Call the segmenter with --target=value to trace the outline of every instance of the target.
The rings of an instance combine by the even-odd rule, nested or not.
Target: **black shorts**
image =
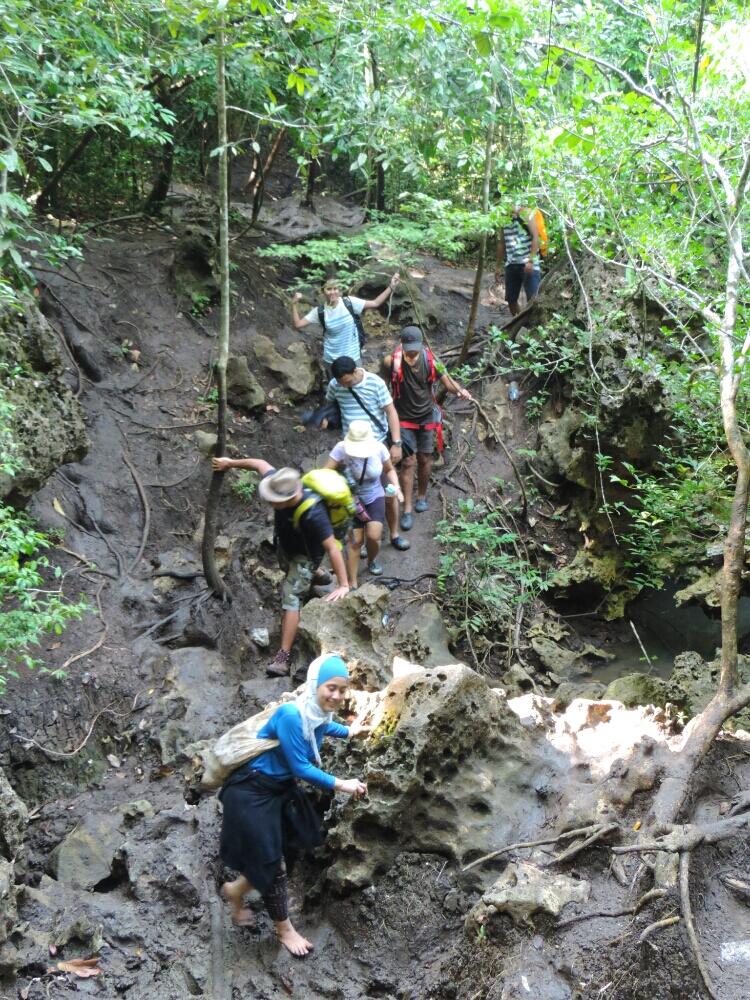
[[[385,496],[380,496],[367,503],[362,504],[370,521],[378,522],[382,524],[385,520]],[[366,526],[367,521],[360,521],[358,517],[355,517],[353,528],[360,530]]]
[[[517,303],[519,298],[522,286],[526,294],[527,301],[531,301],[536,295],[541,279],[541,271],[537,269],[527,272],[524,264],[510,264],[505,266],[505,297],[508,304],[513,305]]]

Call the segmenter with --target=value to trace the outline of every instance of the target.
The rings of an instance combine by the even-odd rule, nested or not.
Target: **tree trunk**
[[[481,237],[480,246],[474,282],[470,312],[465,335],[460,354],[457,360],[457,366],[463,364],[468,354],[472,342],[481,290],[481,286],[487,245],[487,235],[485,231]],[[495,135],[495,102],[493,93],[493,98],[491,102],[492,116],[488,127],[485,154],[482,201],[482,210],[485,216],[489,213],[489,193],[492,165],[492,157]]]
[[[216,33],[217,67],[217,111],[218,139],[220,148],[218,170],[219,174],[220,248],[220,320],[216,369],[216,382],[218,393],[218,410],[216,455],[224,455],[226,448],[226,433],[227,399],[226,374],[229,344],[230,298],[229,275],[229,221],[227,131],[224,49],[224,29],[223,18]],[[204,574],[209,587],[219,596],[227,598],[230,594],[219,574],[215,559],[215,541],[217,533],[217,518],[224,473],[214,471],[210,484],[205,513],[205,524],[202,545],[202,559]]]
[[[174,161],[175,131],[175,124],[171,124],[170,129],[170,139],[162,148],[159,164],[152,188],[144,204],[144,211],[148,214],[159,214],[168,194],[172,179]],[[156,95],[156,101],[164,108],[171,110],[172,104],[172,95],[169,88],[160,87]]]
[[[303,208],[307,208],[313,212],[315,211],[314,204],[314,194],[315,184],[319,170],[319,166],[318,161],[315,157],[311,156],[309,161],[305,196],[301,204]]]
[[[90,128],[83,135],[63,162],[53,171],[39,195],[36,202],[36,210],[40,213],[47,212],[51,200],[55,195],[59,181],[67,171],[81,156],[96,134],[96,128]]]

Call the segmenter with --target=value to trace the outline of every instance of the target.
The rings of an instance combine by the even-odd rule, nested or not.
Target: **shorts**
[[[300,611],[304,600],[309,594],[312,584],[313,577],[316,567],[311,560],[303,556],[296,556],[290,560],[285,578],[282,584],[282,610],[296,612]]]
[[[378,522],[382,524],[385,520],[385,497],[382,495],[367,502],[361,502],[370,521]],[[353,526],[355,530],[360,530],[366,526],[367,521],[360,521],[359,517],[355,516],[354,522]]]
[[[514,306],[518,301],[522,286],[528,302],[536,296],[541,279],[541,271],[537,268],[530,272],[526,272],[524,264],[510,264],[505,266],[505,295],[507,303]]]
[[[401,436],[404,446],[404,457],[415,453],[432,455],[435,447],[435,430],[417,430],[401,427],[401,428]]]

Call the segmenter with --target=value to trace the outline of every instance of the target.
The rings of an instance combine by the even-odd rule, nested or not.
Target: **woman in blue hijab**
[[[243,897],[254,887],[262,896],[281,943],[295,956],[306,956],[314,945],[296,931],[288,917],[287,877],[300,853],[315,848],[323,841],[320,826],[310,800],[297,783],[298,778],[327,790],[342,792],[356,798],[367,794],[367,785],[357,779],[339,779],[321,769],[320,747],[326,735],[343,739],[368,733],[370,729],[356,721],[347,727],[333,721],[333,715],[346,693],[350,681],[347,667],[341,656],[325,655],[310,663],[305,686],[296,701],[281,705],[257,735],[279,741],[279,746],[245,763],[228,778],[219,795],[223,805],[221,856],[226,866],[242,873],[237,879],[222,886],[222,896],[231,904],[233,921],[241,927],[253,924],[255,915],[243,905]]]

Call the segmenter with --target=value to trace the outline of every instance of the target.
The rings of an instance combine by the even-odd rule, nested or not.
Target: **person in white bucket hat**
[[[386,486],[389,494],[403,500],[397,474],[390,458],[389,450],[385,444],[376,440],[369,420],[353,420],[349,425],[346,437],[335,445],[330,454],[325,467],[342,471],[351,487],[357,509],[353,531],[353,543],[347,547],[347,566],[350,588],[356,588],[360,556],[360,547],[364,539],[366,547],[369,573],[376,577],[382,575],[383,569],[377,558],[380,550],[385,516],[385,504]]]

